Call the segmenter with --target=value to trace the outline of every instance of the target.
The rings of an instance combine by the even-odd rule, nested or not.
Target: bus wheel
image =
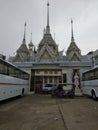
[[[96,100],[96,95],[94,90],[92,90],[92,96],[93,100]]]
[[[24,87],[22,90],[21,96],[24,96]]]

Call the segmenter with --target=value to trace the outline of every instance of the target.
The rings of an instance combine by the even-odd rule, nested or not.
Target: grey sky
[[[98,49],[98,0],[49,0],[50,4],[50,27],[52,36],[54,37],[54,32],[55,34],[55,38],[56,42],[59,46],[59,50],[61,50],[65,49],[65,53],[70,43],[71,35],[71,28],[70,24],[71,18],[73,19],[74,23],[74,33],[75,41],[78,46],[81,50],[82,54],[87,54],[89,51]],[[27,24],[26,39],[27,45],[30,41],[31,37],[31,31],[32,33],[32,40],[36,48],[43,36],[43,30],[45,26],[46,28],[46,20],[47,8],[46,3],[47,5],[47,0],[0,0],[0,53],[2,53],[5,55],[13,55],[19,47],[21,45],[23,37],[24,29],[24,23],[26,20]]]

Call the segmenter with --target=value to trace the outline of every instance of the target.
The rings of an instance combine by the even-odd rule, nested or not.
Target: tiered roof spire
[[[50,34],[50,30],[49,21],[49,5],[50,5],[48,0],[47,5],[47,23],[46,30],[46,34]]]
[[[73,31],[73,20],[71,18],[71,42],[74,42],[74,38]]]
[[[26,43],[26,25],[27,25],[25,21],[24,26],[24,32],[23,43]]]
[[[27,45],[29,45],[29,49],[33,49],[33,45],[34,46],[32,42],[32,31],[31,34],[31,39],[29,44]]]
[[[32,31],[31,33],[31,43],[32,41]]]

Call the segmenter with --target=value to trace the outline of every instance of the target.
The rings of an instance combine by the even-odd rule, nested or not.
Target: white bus
[[[84,72],[82,75],[82,88],[83,94],[91,96],[94,100],[98,98],[98,66],[94,67],[94,68],[89,70],[89,71]]]
[[[28,93],[30,89],[29,88],[29,74],[15,66],[8,62],[0,58],[0,101],[10,98],[20,95],[23,96],[23,95]]]

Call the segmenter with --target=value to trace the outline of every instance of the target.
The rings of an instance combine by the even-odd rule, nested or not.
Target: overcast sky
[[[55,40],[56,42],[59,46],[59,51],[64,49],[65,53],[70,43],[71,35],[71,18],[73,19],[74,25],[74,35],[75,41],[77,45],[80,49],[82,54],[86,54],[90,51],[98,49],[98,0],[49,0],[50,4],[50,25],[51,33],[54,39],[54,32],[55,34]],[[11,56],[15,54],[16,51],[20,46],[22,42],[23,38],[24,28],[24,24],[26,20],[27,23],[26,40],[27,46],[30,41],[31,37],[31,31],[32,33],[32,38],[33,44],[36,46],[36,48],[43,36],[43,30],[47,23],[47,0],[0,0],[0,53],[2,53],[7,56],[11,55]]]

